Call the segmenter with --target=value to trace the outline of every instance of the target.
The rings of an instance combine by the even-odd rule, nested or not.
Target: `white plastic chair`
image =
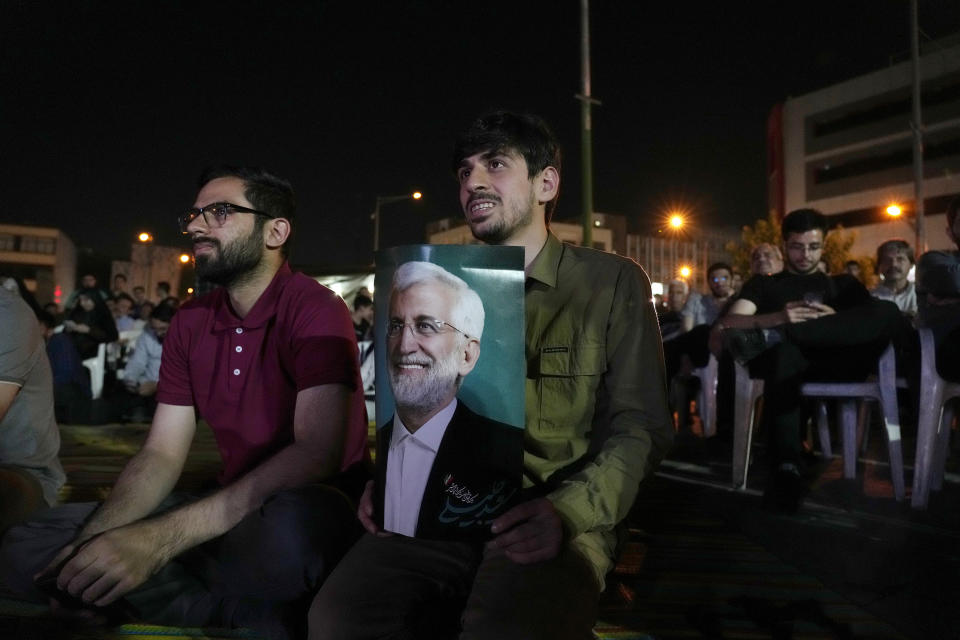
[[[934,335],[930,329],[920,329],[921,365],[920,397],[918,419],[917,447],[912,490],[911,507],[918,509],[926,509],[930,490],[940,490],[949,446],[950,426],[955,412],[949,400],[960,397],[960,383],[944,381],[936,371]]]
[[[893,346],[889,345],[879,359],[877,380],[862,382],[809,382],[801,385],[801,395],[817,398],[838,398],[838,411],[843,443],[844,477],[850,479],[856,476],[857,444],[857,400],[876,399],[883,410],[895,499],[902,500],[905,494],[899,415],[896,393],[896,366]],[[733,460],[733,485],[740,489],[746,488],[750,452],[754,426],[756,400],[763,395],[763,381],[750,378],[747,367],[736,362],[736,392]],[[818,412],[818,431],[821,447],[825,455],[831,455],[830,438],[825,406],[821,403]]]
[[[99,399],[102,394],[105,371],[106,371],[106,363],[107,343],[100,343],[98,346],[97,356],[83,360],[82,364],[90,370],[91,388],[92,399]]]
[[[716,435],[717,425],[717,396],[718,360],[711,352],[707,366],[692,370],[692,374],[700,379],[700,387],[698,397],[698,410],[701,420],[703,431],[703,437],[708,438]]]

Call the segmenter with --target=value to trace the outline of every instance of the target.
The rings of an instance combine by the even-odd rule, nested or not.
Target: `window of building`
[[[10,234],[0,233],[0,251],[15,251],[16,237]]]
[[[26,253],[54,254],[56,250],[56,239],[51,237],[31,236],[22,236],[20,240],[20,251]]]

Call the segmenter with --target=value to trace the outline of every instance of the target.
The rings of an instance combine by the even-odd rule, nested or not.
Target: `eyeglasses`
[[[444,332],[448,328],[461,334],[468,338],[472,337],[451,324],[440,320],[429,318],[422,318],[410,323],[404,323],[397,320],[391,320],[387,327],[387,336],[390,338],[395,338],[401,335],[408,325],[416,335],[428,338],[434,337]]]
[[[188,226],[199,216],[203,216],[204,222],[208,227],[219,227],[223,226],[228,216],[234,213],[248,213],[263,216],[275,220],[278,216],[227,202],[216,202],[201,208],[193,208],[178,217],[180,231],[184,234],[188,233]],[[211,217],[215,223],[211,225]]]
[[[731,279],[727,276],[717,276],[712,278],[712,281],[715,283],[725,282]]]

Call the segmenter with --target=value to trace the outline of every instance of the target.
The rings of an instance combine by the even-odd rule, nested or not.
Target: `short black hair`
[[[784,242],[790,234],[797,233],[802,233],[817,229],[821,230],[825,237],[828,230],[828,224],[827,217],[818,210],[810,208],[793,210],[784,217],[781,228],[781,232]]]
[[[131,296],[125,293],[120,293],[113,297],[115,301],[119,301],[123,299],[129,301],[132,305],[136,303]]]
[[[170,322],[178,309],[173,305],[168,303],[162,302],[153,309],[150,315],[150,319],[155,319],[164,322]]]
[[[365,295],[359,293],[354,297],[353,307],[354,311],[355,311],[363,307],[373,306],[374,302],[370,298]]]
[[[717,262],[712,264],[707,268],[706,275],[708,282],[712,273],[717,270],[723,269],[727,270],[732,277],[734,273],[733,268],[729,264],[725,262]]]
[[[208,183],[216,178],[233,177],[242,180],[244,184],[244,197],[252,204],[254,209],[261,211],[277,218],[283,218],[291,223],[291,235],[281,247],[281,252],[284,257],[288,256],[296,208],[296,200],[294,191],[290,182],[258,167],[230,165],[209,166],[202,172],[198,181],[198,188],[202,189]],[[258,215],[256,228],[261,229],[266,221]]]
[[[157,290],[158,289],[163,289],[169,294],[171,290],[171,286],[169,282],[165,281],[159,281],[156,285]]]
[[[451,168],[455,174],[465,158],[481,153],[512,151],[519,153],[527,164],[528,177],[532,178],[548,167],[554,167],[559,174],[561,170],[561,151],[556,137],[543,119],[535,115],[500,110],[484,115],[476,120],[456,139],[451,160]],[[548,224],[552,217],[559,194],[546,204],[546,220]]]

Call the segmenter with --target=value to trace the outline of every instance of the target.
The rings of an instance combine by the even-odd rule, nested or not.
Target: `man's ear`
[[[276,249],[283,245],[289,237],[291,232],[291,226],[288,220],[284,218],[277,218],[269,221],[265,226],[264,233],[264,239],[266,244],[269,249]]]
[[[537,200],[540,204],[544,204],[556,198],[559,190],[560,180],[559,172],[553,166],[547,166],[536,178],[536,183],[535,187]]]
[[[463,348],[461,352],[462,357],[460,361],[460,365],[458,371],[459,375],[463,377],[470,373],[476,365],[480,354],[480,345],[478,340],[472,338],[467,340],[466,344]]]

